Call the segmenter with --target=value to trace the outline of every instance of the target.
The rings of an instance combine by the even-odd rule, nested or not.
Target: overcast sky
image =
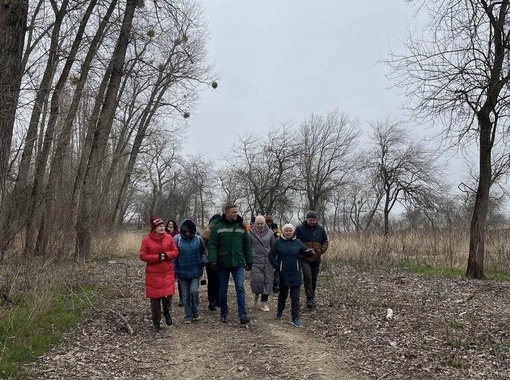
[[[354,118],[359,118],[362,123],[398,116],[403,112],[399,109],[402,101],[395,90],[387,90],[391,84],[385,76],[389,69],[376,62],[387,55],[390,49],[401,50],[403,45],[397,40],[404,37],[411,10],[404,0],[361,0],[353,1],[331,0],[310,1],[298,0],[247,1],[237,0],[204,0],[205,14],[209,32],[208,54],[218,76],[218,89],[209,88],[200,93],[200,103],[187,121],[191,132],[184,149],[188,153],[202,155],[209,159],[220,158],[221,154],[235,147],[239,136],[252,130],[267,131],[286,122],[301,123],[314,113],[323,115],[336,108]]]

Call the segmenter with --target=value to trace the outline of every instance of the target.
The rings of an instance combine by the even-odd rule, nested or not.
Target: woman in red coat
[[[146,263],[145,276],[145,281],[146,297],[150,299],[152,318],[152,329],[156,332],[160,330],[161,310],[161,303],[163,306],[163,314],[165,318],[165,322],[168,326],[172,325],[172,320],[170,314],[170,309],[172,296],[175,292],[175,281],[172,261],[178,256],[178,250],[171,235],[165,233],[165,224],[161,218],[154,216],[150,218],[151,232],[143,238],[139,254],[141,260]]]

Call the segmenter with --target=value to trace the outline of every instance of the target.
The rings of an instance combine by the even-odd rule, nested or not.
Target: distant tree
[[[298,181],[296,186],[306,200],[305,209],[313,209],[324,215],[325,203],[333,197],[333,192],[342,184],[350,172],[355,168],[356,162],[354,162],[356,142],[360,134],[357,120],[349,120],[346,114],[341,113],[337,110],[329,111],[326,116],[314,115],[300,125],[295,137],[295,141],[298,147],[298,156],[296,167]]]
[[[286,203],[286,199],[291,191],[296,188],[297,180],[294,169],[298,155],[297,145],[288,138],[289,134],[293,133],[287,124],[270,133],[266,138],[252,134],[241,138],[241,148],[234,153],[229,160],[241,187],[247,198],[251,199],[251,209],[253,214],[273,214],[278,204]]]
[[[429,13],[424,35],[411,34],[407,44],[410,53],[392,56],[389,63],[393,66],[397,83],[405,89],[412,109],[416,115],[428,119],[438,120],[444,127],[444,136],[455,144],[477,145],[479,153],[478,160],[478,176],[475,201],[471,219],[470,232],[469,255],[466,272],[466,277],[484,279],[485,226],[489,208],[490,186],[504,173],[508,171],[510,151],[507,141],[509,116],[510,86],[510,25],[509,0],[496,1],[476,0],[455,1],[451,2],[439,0],[427,1],[415,1],[421,11]]]
[[[372,124],[373,134],[371,135],[372,147],[365,154],[369,158],[368,167],[372,174],[373,183],[378,190],[376,197],[381,201],[384,219],[384,234],[388,235],[390,229],[389,222],[389,215],[397,203],[417,206],[426,205],[431,206],[440,190],[440,172],[436,156],[426,148],[424,142],[413,139],[405,128],[397,122],[383,121]],[[376,203],[373,207],[379,207]]]

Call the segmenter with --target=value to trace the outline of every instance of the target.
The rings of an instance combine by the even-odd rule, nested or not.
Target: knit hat
[[[293,232],[295,231],[295,227],[292,224],[288,223],[284,225],[283,224],[282,231],[283,232],[284,232],[286,228],[291,228]]]
[[[163,220],[156,215],[155,215],[150,218],[150,220],[151,230],[154,231],[159,225],[163,225],[165,224]]]
[[[306,214],[306,219],[310,218],[317,219],[318,219],[318,215],[315,211],[311,210],[309,210]]]
[[[259,215],[255,217],[255,224],[260,223],[261,223],[265,224],[266,222],[266,218],[263,217],[265,216]]]

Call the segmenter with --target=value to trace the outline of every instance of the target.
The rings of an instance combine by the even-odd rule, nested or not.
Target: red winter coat
[[[171,235],[167,233],[160,235],[151,232],[143,238],[139,254],[141,260],[147,263],[145,271],[145,286],[147,298],[159,298],[175,294],[175,280],[172,260],[178,256],[178,250]],[[164,251],[167,257],[165,261],[159,262],[159,254]]]

